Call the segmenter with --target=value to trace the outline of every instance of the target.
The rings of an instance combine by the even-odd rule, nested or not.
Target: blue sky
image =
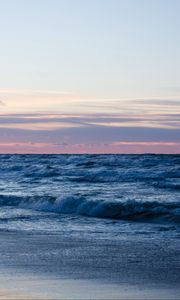
[[[180,37],[179,33],[180,23],[180,0],[174,0],[75,0],[0,0],[0,36],[1,40],[0,53],[0,116],[20,113],[23,119],[25,114],[47,113],[70,114],[94,114],[98,120],[98,114],[119,114],[119,117],[145,114],[148,118],[143,123],[144,128],[152,126],[152,119],[158,114],[163,115],[168,112],[172,115],[178,113],[180,96]],[[123,128],[136,126],[137,137],[142,129],[135,124],[130,123]],[[27,135],[32,133],[32,127],[27,127]],[[2,130],[7,130],[6,124],[1,122]],[[148,133],[150,142],[153,142],[153,135]],[[52,135],[52,127],[51,132],[47,132],[47,137]],[[18,130],[22,129],[15,126],[14,130]],[[84,131],[84,137],[87,129],[85,126]],[[106,127],[112,127],[109,122]],[[158,141],[162,142],[160,134]],[[120,131],[123,127],[118,125]],[[147,116],[150,111],[151,117]],[[5,138],[8,140],[8,133]]]

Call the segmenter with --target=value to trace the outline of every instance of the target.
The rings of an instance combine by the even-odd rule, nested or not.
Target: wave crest
[[[5,196],[0,196],[0,206],[14,206],[22,208],[25,208],[42,211],[66,214],[71,214],[82,215],[91,217],[104,218],[116,219],[121,220],[127,220],[148,222],[152,222],[156,221],[161,222],[173,222],[180,223],[180,204],[176,202],[166,203],[168,202],[149,201],[145,201],[129,200],[125,201],[121,200],[112,201],[102,200],[88,200],[84,197],[77,196],[71,196],[55,198],[50,196],[46,197],[38,196],[40,197],[27,197]]]

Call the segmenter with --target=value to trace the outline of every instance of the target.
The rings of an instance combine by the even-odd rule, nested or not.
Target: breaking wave
[[[8,217],[19,211],[17,218],[27,217],[27,212],[33,215],[40,214],[42,219],[46,214],[42,212],[54,212],[59,221],[66,217],[65,213],[71,218],[70,214],[77,216],[80,215],[97,218],[124,220],[147,222],[157,222],[180,223],[180,199],[179,195],[180,183],[180,155],[0,155],[0,225],[4,226],[2,218]],[[89,223],[97,220],[89,218]],[[55,216],[52,214],[48,214],[50,218]]]
[[[21,208],[31,209],[39,211],[51,212],[63,214],[70,214],[81,215],[90,217],[103,218],[115,219],[120,220],[127,220],[147,222],[171,222],[180,223],[180,203],[176,202],[172,202],[168,203],[167,202],[149,201],[142,201],[132,200],[122,201],[118,200],[114,201],[100,200],[88,200],[84,197],[73,196],[68,196],[63,198],[47,197],[27,197],[5,196],[0,196],[0,206],[13,206]]]

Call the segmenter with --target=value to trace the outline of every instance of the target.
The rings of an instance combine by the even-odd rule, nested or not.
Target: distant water
[[[109,237],[130,233],[137,231],[144,233],[157,229],[167,235],[169,230],[176,230],[180,225],[180,155],[0,155],[0,230],[21,230],[50,232],[54,231],[67,232],[77,234],[97,234]]]

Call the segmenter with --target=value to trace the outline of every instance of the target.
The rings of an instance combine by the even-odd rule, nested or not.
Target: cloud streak
[[[104,98],[89,96],[79,95],[74,92],[49,90],[45,91],[37,90],[27,90],[5,89],[0,89],[0,96],[6,101],[6,106],[1,113],[10,113],[14,114],[21,113],[33,113],[37,112],[56,113],[82,114],[89,113],[128,113],[145,114],[158,112],[165,113],[169,112],[174,113],[179,109],[180,101],[180,97],[175,96],[167,97],[155,97],[147,98],[149,97],[139,98]]]
[[[145,152],[160,153],[180,153],[179,145],[180,141],[180,118],[179,99],[162,99],[156,98],[150,99],[146,98],[136,99],[106,99],[86,98],[78,96],[68,92],[48,91],[34,91],[0,90],[0,95],[5,98],[5,107],[0,101],[0,153],[12,152],[19,153],[127,153],[141,153]]]
[[[17,115],[5,114],[1,116],[0,121],[0,128],[16,128],[29,130],[33,130],[38,128],[42,130],[44,129],[46,130],[59,129],[67,127],[97,127],[101,126],[106,127],[135,127],[158,128],[167,128],[171,129],[175,128],[179,128],[180,122],[180,114],[150,114],[146,115],[134,114],[135,115],[129,114],[83,114],[79,115],[73,114],[41,114],[36,113],[32,114],[23,114]]]
[[[19,116],[13,120],[12,125],[7,117],[3,119],[7,122],[3,124],[1,118],[0,131],[0,153],[7,153],[5,152],[16,153],[141,153],[145,152],[160,153],[180,153],[180,132],[179,128],[159,128],[158,126],[150,127],[134,125],[130,123],[133,118],[129,119],[126,119],[126,123],[119,124],[122,126],[109,126],[107,120],[108,120],[108,116],[101,117],[97,115],[93,116],[63,116],[62,120],[60,116],[56,117],[56,121],[58,125],[54,126],[54,120],[51,115],[47,118],[43,119],[43,124],[41,118],[35,118],[35,123],[33,124],[31,119],[23,117],[22,120]],[[141,118],[135,118],[136,122],[141,121]],[[104,125],[104,119],[105,119],[108,124]],[[98,121],[98,125],[94,123],[94,120]],[[110,117],[110,121],[113,122],[113,117]],[[117,115],[115,119],[117,123]],[[68,126],[64,126],[64,124],[68,124]]]
[[[164,142],[127,142],[118,142],[110,144],[102,143],[97,144],[95,143],[75,143],[71,144],[65,143],[54,144],[50,143],[1,143],[0,146],[0,154],[9,153],[23,153],[38,154],[36,153],[43,154],[50,154],[48,153],[57,154],[81,154],[85,153],[90,154],[95,153],[106,154],[111,153],[118,154],[128,153],[132,154],[133,153],[137,154],[146,153],[162,153],[167,154],[171,153],[177,154],[180,149],[180,143]]]
[[[5,106],[5,103],[1,100],[0,99],[0,104],[1,106]]]

